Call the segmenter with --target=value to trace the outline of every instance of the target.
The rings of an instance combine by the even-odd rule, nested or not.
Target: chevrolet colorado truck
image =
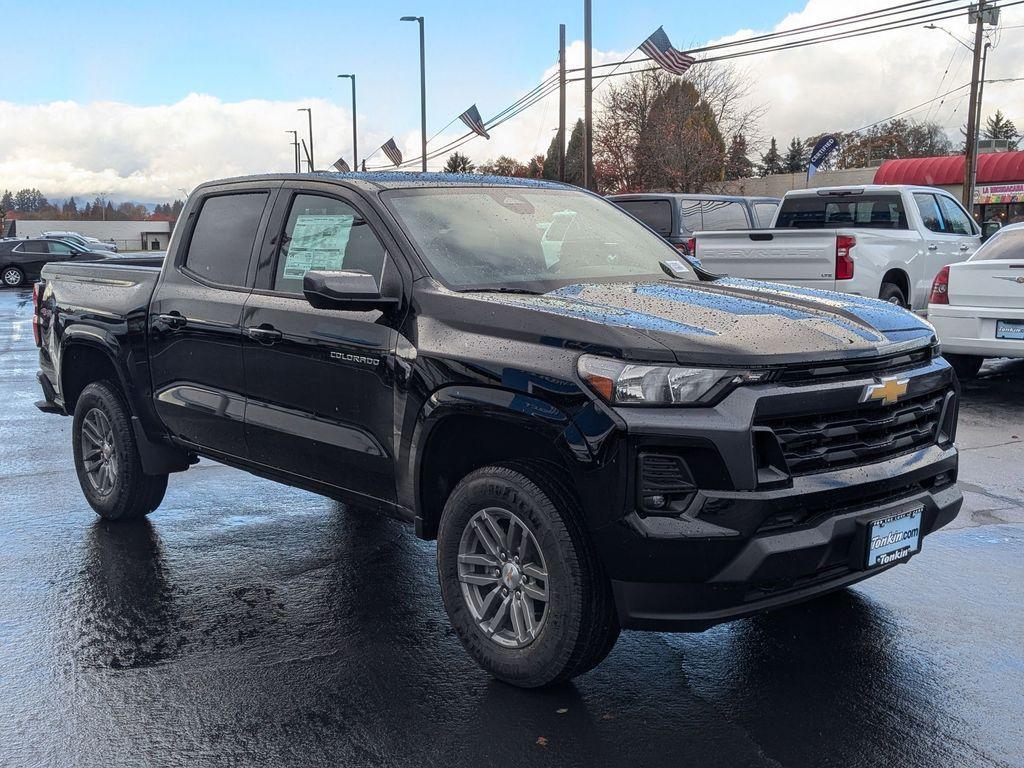
[[[250,177],[203,184],[190,197],[164,258],[48,265],[34,291],[42,410],[73,416],[72,451],[82,491],[95,512],[111,521],[137,518],[158,508],[169,478],[203,457],[411,522],[418,536],[436,540],[440,594],[459,639],[479,664],[500,679],[528,688],[551,684],[585,672],[606,657],[622,629],[693,631],[844,588],[919,554],[926,536],[954,519],[963,500],[956,484],[957,381],[927,324],[909,312],[878,300],[711,275],[687,262],[655,232],[596,195],[552,183],[479,176],[315,173]]]
[[[942,189],[896,185],[868,185],[789,191],[785,195],[769,229],[695,233],[693,250],[706,269],[734,276],[769,280],[812,288],[819,288],[884,300],[924,312],[933,280],[943,266],[966,260],[984,240],[982,229],[953,197]]]

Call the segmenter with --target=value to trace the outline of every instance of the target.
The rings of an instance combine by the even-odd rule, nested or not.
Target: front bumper
[[[876,377],[843,377],[806,385],[781,383],[739,389],[714,408],[624,413],[629,445],[629,500],[625,514],[591,531],[612,585],[621,626],[632,629],[693,631],[840,588],[888,568],[866,569],[865,521],[913,506],[922,507],[922,539],[954,519],[963,501],[956,482],[958,456],[954,446],[957,389],[947,362],[940,359],[895,374],[909,383],[901,402],[892,407],[864,403],[863,396]],[[648,455],[679,457],[691,486],[676,494],[672,509],[646,507],[652,491],[646,482]],[[775,439],[796,429],[812,432],[828,458],[824,469],[810,460],[803,448],[779,450]],[[912,443],[899,442],[900,430],[930,412],[931,441],[916,433]],[[862,439],[851,423],[867,423],[868,432],[856,450],[845,450],[846,441]],[[874,440],[894,440],[888,455],[875,451]],[[807,414],[822,414],[821,424],[808,425]],[[665,463],[654,466],[659,481],[665,480]]]

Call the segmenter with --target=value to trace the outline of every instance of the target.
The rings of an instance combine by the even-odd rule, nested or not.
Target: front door
[[[245,395],[241,337],[241,313],[251,286],[250,274],[253,250],[272,196],[272,190],[254,189],[224,194],[213,194],[192,202],[183,245],[177,249],[175,264],[169,265],[155,291],[148,320],[148,347],[156,410],[171,433],[184,442],[225,455],[242,458],[247,456],[243,426]]]
[[[363,496],[387,501],[394,500],[394,411],[392,354],[398,336],[391,317],[378,311],[315,310],[302,296],[302,279],[308,270],[364,270],[374,275],[380,285],[384,271],[395,269],[372,225],[352,200],[331,193],[317,194],[295,190],[282,194],[274,220],[280,220],[281,239],[261,269],[265,271],[246,304],[243,317],[243,355],[248,397],[245,412],[245,429],[251,460]]]

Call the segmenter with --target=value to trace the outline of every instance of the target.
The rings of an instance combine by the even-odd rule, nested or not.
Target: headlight
[[[578,359],[578,374],[596,393],[609,403],[621,405],[637,404],[660,405],[700,405],[710,403],[736,385],[760,382],[767,378],[768,373],[719,368],[700,368],[630,364],[610,358],[584,355]]]

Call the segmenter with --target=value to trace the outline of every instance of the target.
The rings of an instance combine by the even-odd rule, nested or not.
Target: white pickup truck
[[[705,269],[717,273],[875,297],[918,310],[925,310],[933,279],[943,266],[966,260],[982,242],[982,231],[954,197],[937,188],[889,185],[870,185],[790,191],[785,195],[769,229],[694,233],[695,254]]]

